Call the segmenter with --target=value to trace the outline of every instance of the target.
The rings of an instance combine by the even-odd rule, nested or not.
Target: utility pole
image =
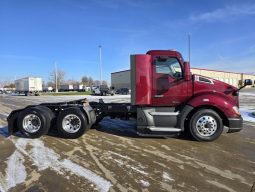
[[[101,45],[97,46],[99,47],[99,59],[100,73],[100,86],[99,86],[101,89],[102,81],[102,57],[101,53],[102,55],[101,51],[102,47]]]
[[[55,92],[58,93],[58,73],[57,68],[57,64],[55,61]]]

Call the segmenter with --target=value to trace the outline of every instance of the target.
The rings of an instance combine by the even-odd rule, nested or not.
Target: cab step
[[[148,126],[148,127],[142,129],[138,129],[137,133],[139,136],[146,137],[162,137],[173,136],[181,132],[182,130],[178,128],[159,127],[152,126]]]

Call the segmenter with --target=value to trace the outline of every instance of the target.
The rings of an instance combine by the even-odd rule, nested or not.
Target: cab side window
[[[161,57],[156,57],[154,62],[156,66],[156,73],[159,74],[166,74],[172,77],[173,78],[181,78],[183,75],[181,66],[179,62],[176,58],[170,57],[165,57],[159,56]]]

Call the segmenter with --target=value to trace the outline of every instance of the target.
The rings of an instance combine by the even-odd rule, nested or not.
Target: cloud
[[[208,22],[221,21],[225,21],[228,19],[233,19],[238,17],[255,15],[255,4],[247,4],[243,5],[235,5],[227,6],[223,8],[216,9],[212,11],[190,16],[189,19],[192,21],[201,21]]]

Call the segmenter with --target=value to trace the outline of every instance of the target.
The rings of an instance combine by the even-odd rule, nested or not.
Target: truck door
[[[153,60],[153,64],[152,69],[153,67],[152,77],[153,84],[152,97],[152,105],[157,106],[177,106],[182,103],[186,101],[190,97],[191,93],[190,94],[191,86],[191,82],[185,81],[184,78],[184,70],[178,59],[174,57],[168,56],[154,56]]]

